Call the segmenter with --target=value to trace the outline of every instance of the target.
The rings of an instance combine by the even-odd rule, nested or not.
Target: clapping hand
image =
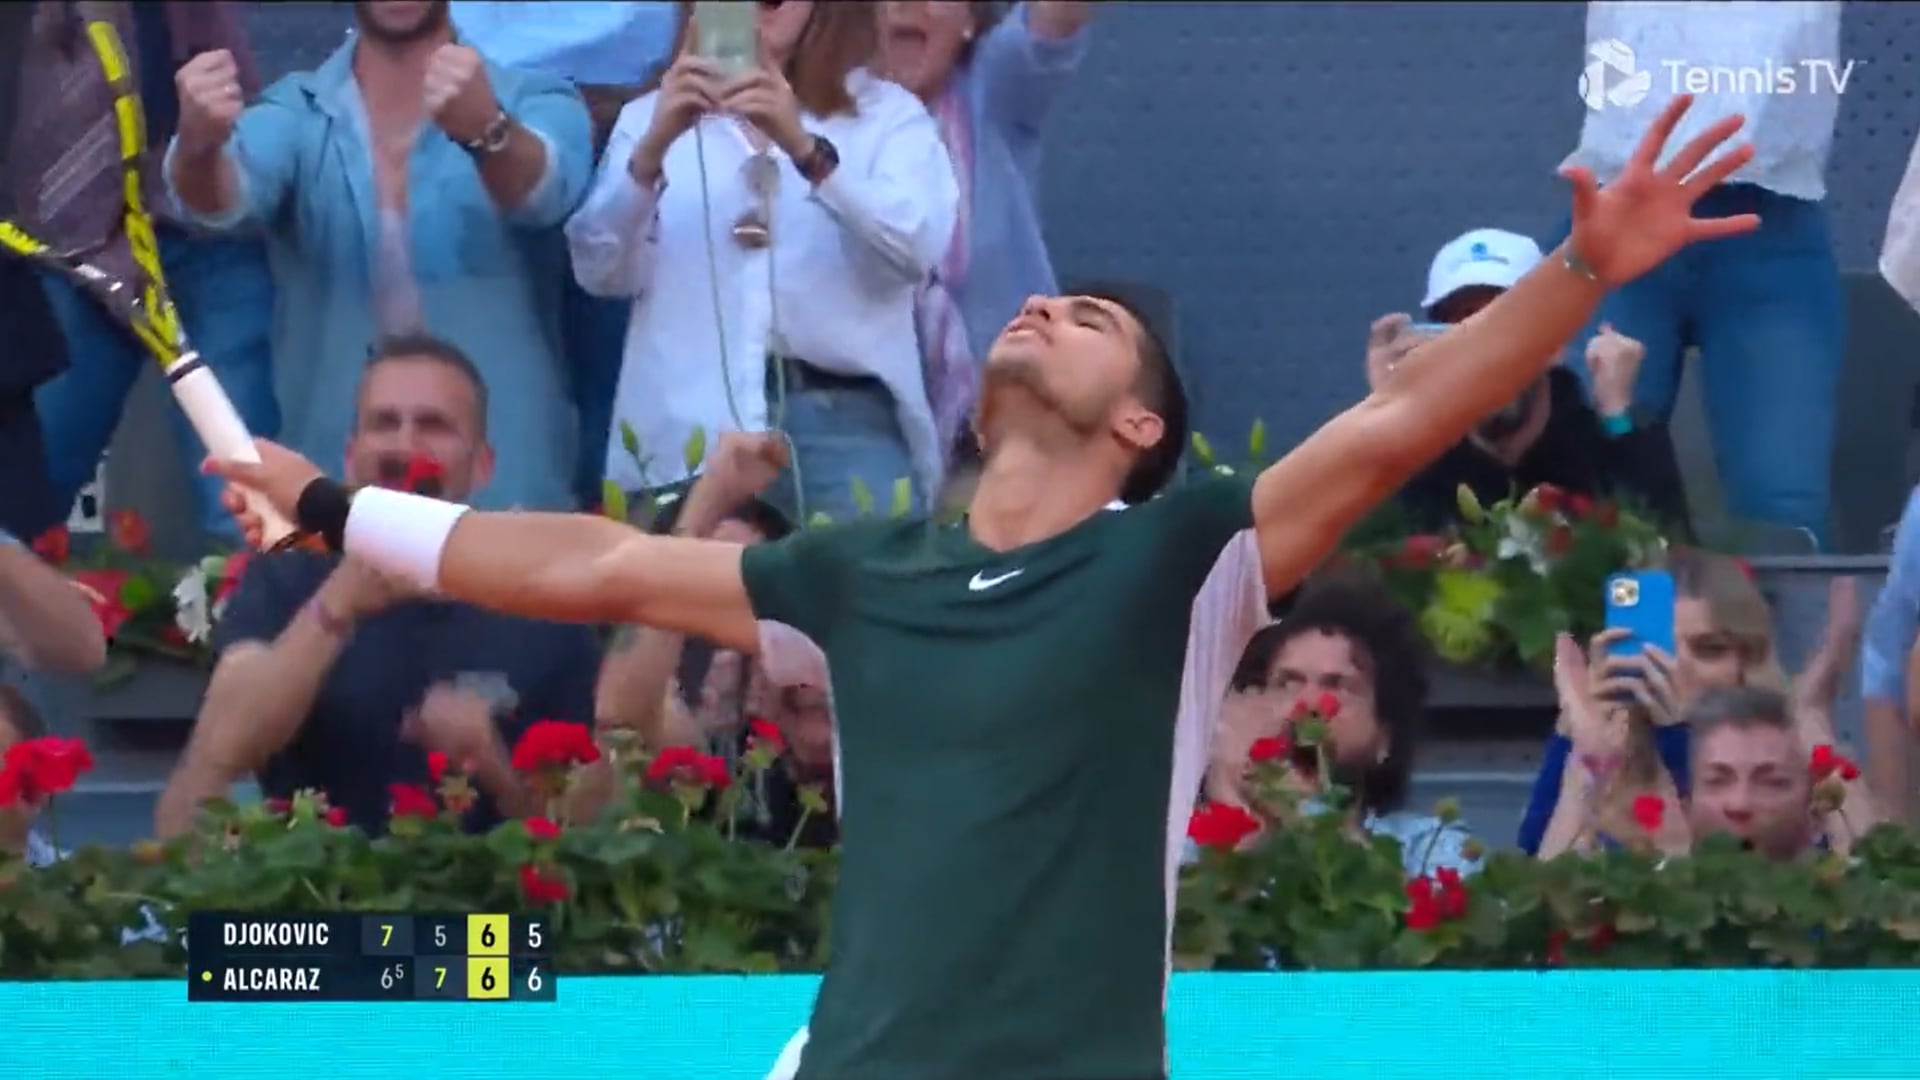
[[[423,82],[424,101],[427,113],[449,138],[460,144],[472,143],[485,137],[501,110],[487,76],[484,63],[479,53],[468,46],[450,43],[438,47],[429,59]]]
[[[1758,215],[1747,214],[1711,219],[1694,218],[1693,204],[1752,160],[1752,146],[1743,144],[1707,160],[1743,126],[1745,119],[1737,115],[1720,119],[1676,152],[1664,166],[1658,164],[1672,133],[1693,102],[1692,95],[1680,95],[1664,109],[1643,138],[1623,171],[1602,189],[1590,169],[1569,165],[1560,172],[1572,185],[1573,222],[1569,242],[1571,249],[1609,288],[1625,284],[1657,266],[1688,244],[1743,234],[1758,227]]]
[[[1585,359],[1591,382],[1593,401],[1602,416],[1617,416],[1627,412],[1632,403],[1635,383],[1646,353],[1643,343],[1618,332],[1610,323],[1603,323],[1588,344]]]

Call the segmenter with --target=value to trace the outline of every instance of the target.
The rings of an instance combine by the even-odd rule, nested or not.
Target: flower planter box
[[[198,712],[209,673],[198,666],[172,661],[155,659],[131,661],[131,673],[94,688],[84,701],[87,714],[91,720],[114,723],[143,723],[190,724]]]
[[[1557,704],[1551,681],[1545,674],[1521,670],[1476,669],[1438,663],[1433,671],[1430,701],[1432,707],[1440,709],[1551,709]]]

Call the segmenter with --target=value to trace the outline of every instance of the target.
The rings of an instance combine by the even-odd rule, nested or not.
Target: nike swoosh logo
[[[969,582],[969,589],[976,592],[988,590],[1023,573],[1024,569],[1017,569],[1006,573],[991,577],[984,576],[984,572],[977,572]]]

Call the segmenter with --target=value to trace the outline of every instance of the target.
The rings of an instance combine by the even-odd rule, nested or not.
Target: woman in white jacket
[[[696,466],[686,448],[721,429],[784,429],[792,442],[794,466],[774,500],[792,512],[839,518],[905,500],[918,510],[938,487],[943,460],[922,375],[914,324],[914,295],[953,234],[958,197],[951,159],[928,112],[910,93],[869,73],[876,23],[866,5],[790,1],[756,6],[759,67],[733,76],[708,59],[683,54],[657,90],[629,104],[620,115],[592,191],[566,229],[575,276],[588,293],[634,300],[609,440],[608,477],[626,491],[656,490],[686,481]]]

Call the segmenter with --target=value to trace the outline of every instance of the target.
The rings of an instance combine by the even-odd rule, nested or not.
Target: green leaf
[[[704,428],[696,425],[689,434],[683,448],[683,462],[686,472],[690,474],[698,471],[704,459],[706,450],[706,435]]]
[[[640,442],[636,431],[628,421],[623,419],[618,422],[620,443],[625,453],[638,462],[640,453]]]
[[[815,511],[809,517],[806,523],[808,527],[817,527],[830,525],[834,522],[831,516],[822,511]]]
[[[894,518],[902,518],[907,516],[911,513],[912,505],[912,485],[910,479],[906,477],[899,477],[894,482],[892,492],[892,499],[890,509],[890,516]]]
[[[121,587],[119,600],[130,612],[140,612],[146,610],[163,595],[150,577],[142,573],[129,575]]]
[[[1194,453],[1201,464],[1210,467],[1216,463],[1216,457],[1210,444],[1202,433],[1196,431],[1191,434],[1191,445]]]
[[[1256,419],[1252,427],[1249,437],[1248,447],[1250,459],[1256,464],[1264,464],[1266,460],[1267,429],[1263,419]]]
[[[851,494],[858,515],[863,517],[870,516],[874,513],[874,496],[861,477],[855,475],[851,480]]]
[[[605,478],[602,482],[602,512],[607,518],[626,524],[629,520],[628,502],[625,490],[613,478]]]

